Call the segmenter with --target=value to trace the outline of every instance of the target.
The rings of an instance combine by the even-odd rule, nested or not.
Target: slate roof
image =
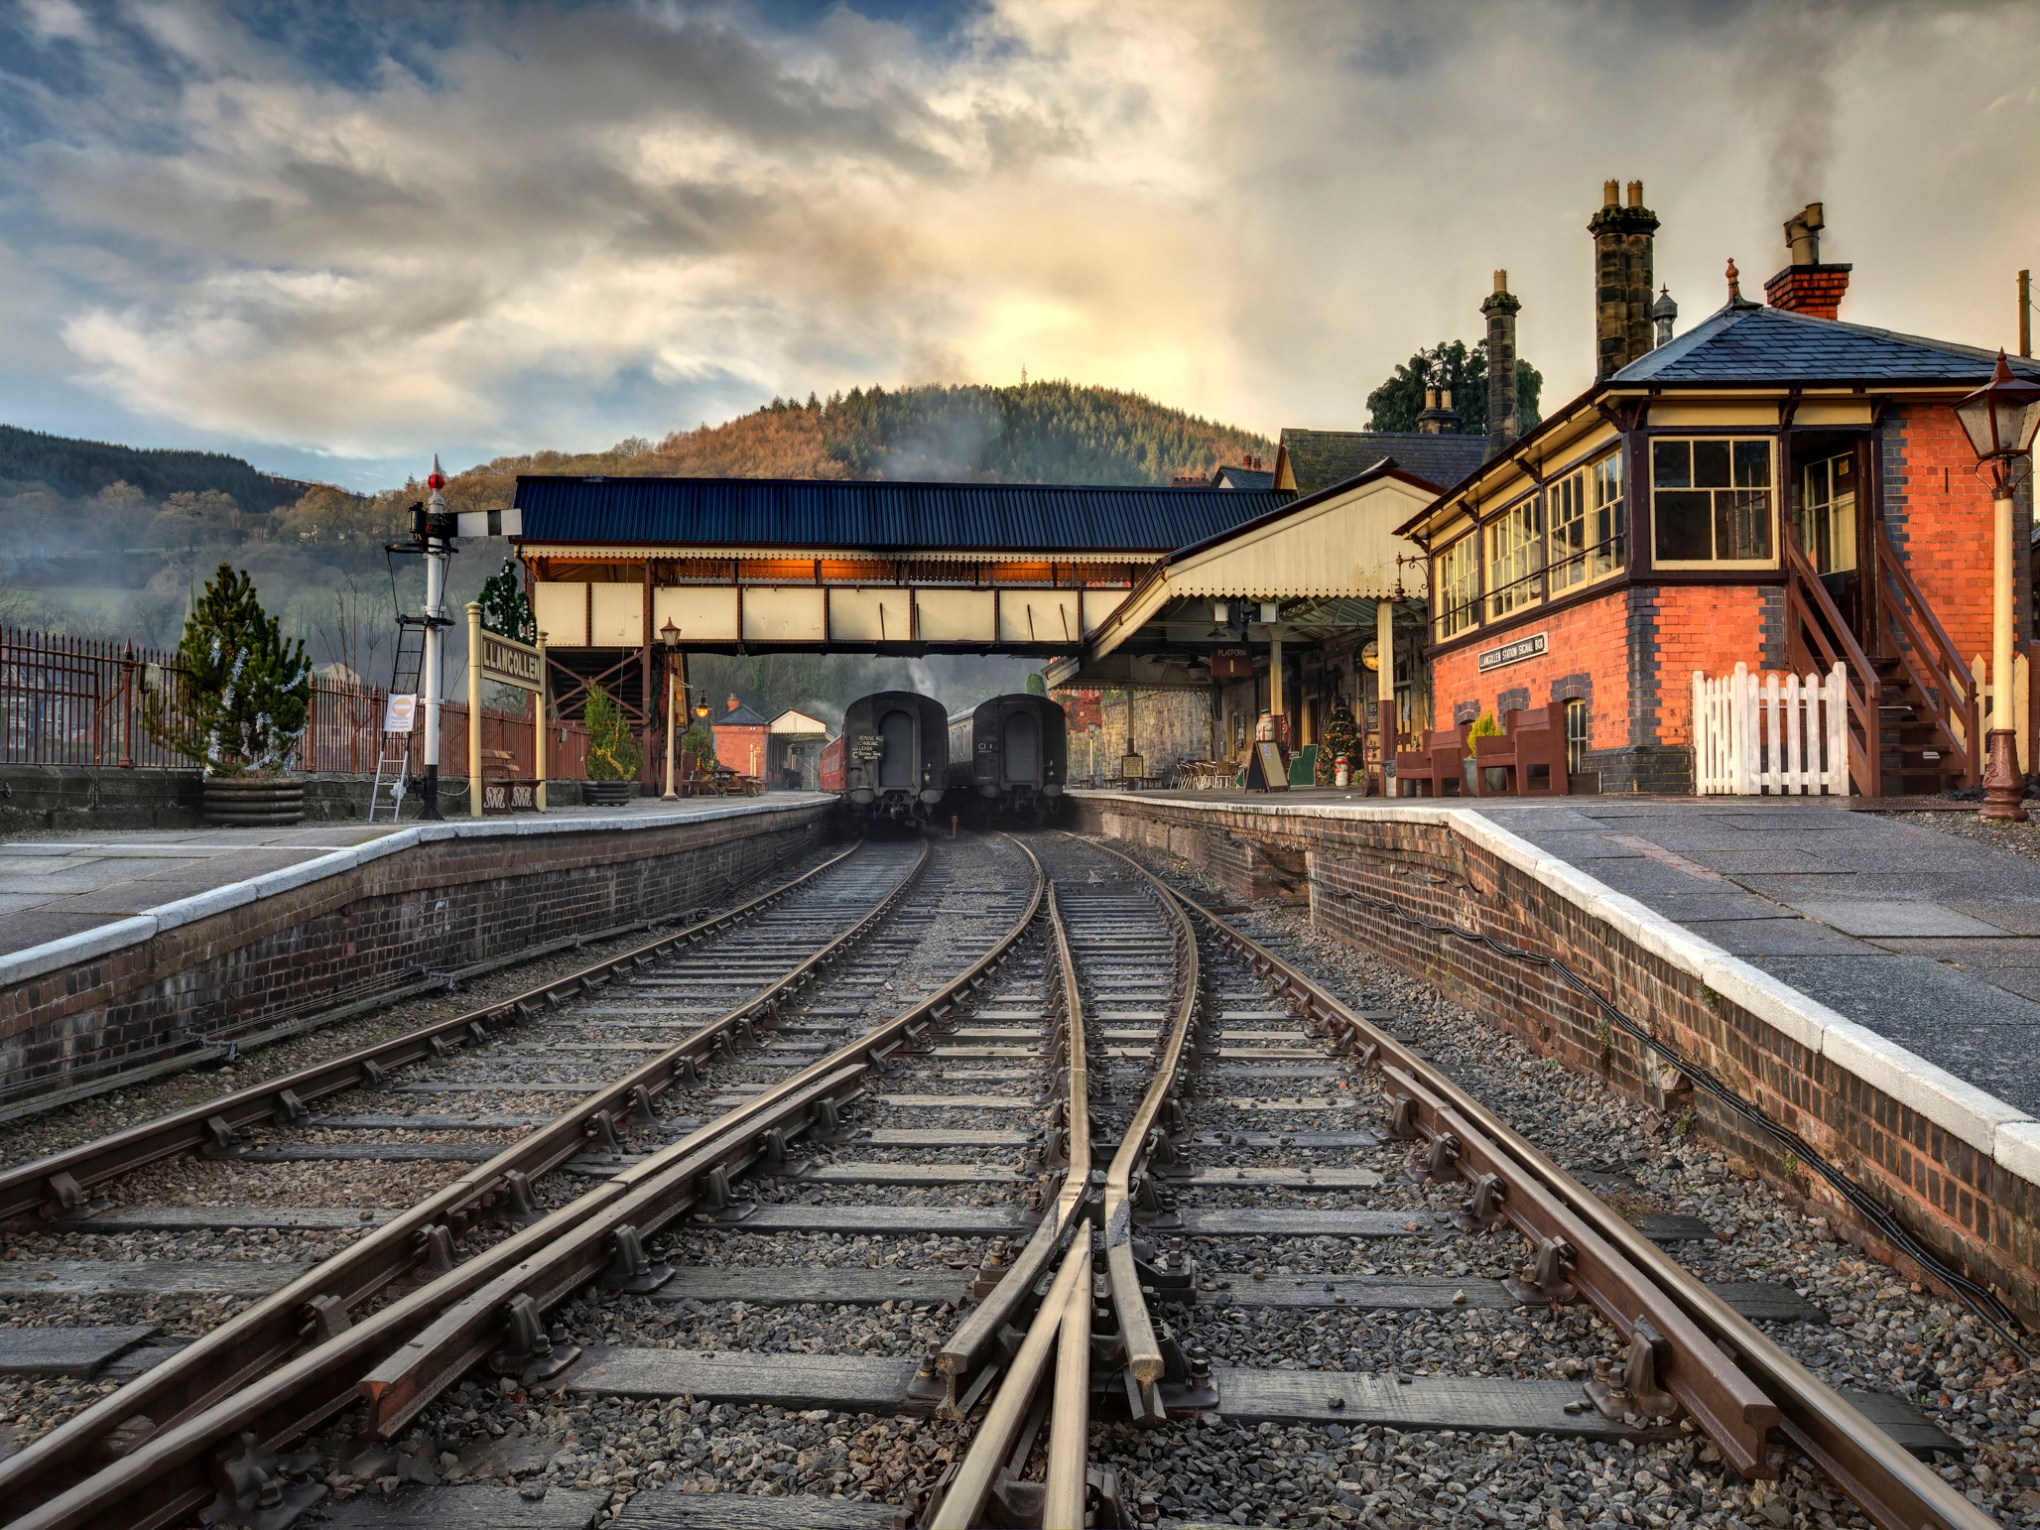
[[[1730,303],[1666,345],[1653,350],[1614,374],[1614,383],[1775,383],[1985,382],[1997,356],[1991,351],[1743,302]],[[2013,370],[2040,380],[2040,367],[2022,358],[2012,358]]]
[[[519,475],[514,504],[522,511],[523,541],[870,549],[876,551],[1164,552],[1227,530],[1295,501],[1297,494],[1276,490],[1213,492],[1210,488],[908,483],[853,481]]]
[[[1230,465],[1217,468],[1212,478],[1210,486],[1237,491],[1241,490],[1263,492],[1274,489],[1274,473],[1270,470],[1259,470]]]
[[[1404,470],[1442,489],[1457,484],[1480,466],[1486,455],[1486,436],[1392,432],[1327,431],[1284,428],[1280,440],[1298,491],[1307,494],[1357,476],[1389,457]]]
[[[727,710],[721,714],[710,718],[708,723],[712,729],[730,727],[769,727],[767,719],[747,705],[741,704],[735,708]]]

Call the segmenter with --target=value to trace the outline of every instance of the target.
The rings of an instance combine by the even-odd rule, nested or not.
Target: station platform
[[[100,1090],[216,1052],[359,1012],[534,952],[676,917],[739,893],[822,837],[834,798],[818,793],[778,793],[743,799],[639,800],[627,806],[397,824],[151,830],[0,841],[0,1116]]]
[[[447,819],[434,826],[410,820],[372,824],[322,824],[285,828],[212,828],[68,834],[0,841],[0,957],[139,916],[162,917],[190,898],[256,885],[277,873],[320,867],[337,871],[447,833],[488,839],[596,828],[653,827],[826,802],[814,793],[768,793],[749,799],[710,798],[672,802],[645,797],[618,808],[577,807],[547,813]]]

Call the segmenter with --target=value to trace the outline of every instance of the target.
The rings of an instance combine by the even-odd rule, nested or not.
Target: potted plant
[[[585,721],[588,732],[588,768],[590,779],[586,799],[591,806],[622,806],[634,794],[641,766],[641,753],[620,707],[600,685],[590,685],[585,708]]]
[[[1351,766],[1361,751],[1360,734],[1350,708],[1341,702],[1333,708],[1325,730],[1324,745],[1317,759],[1317,784],[1345,787],[1351,784]]]
[[[715,758],[714,734],[705,721],[698,718],[692,721],[682,736],[679,745],[680,760],[687,768],[688,779],[702,779],[711,772]]]
[[[143,723],[157,741],[199,764],[203,775],[203,815],[209,823],[286,826],[303,820],[303,785],[285,769],[304,731],[308,717],[310,665],[301,640],[283,638],[278,619],[265,613],[249,574],[223,562],[187,617],[177,652],[178,684],[160,686],[144,695]]]
[[[1476,741],[1485,737],[1503,737],[1505,732],[1491,712],[1482,711],[1468,731],[1463,764],[1465,789],[1470,795],[1480,790],[1476,780],[1474,758]],[[1506,772],[1498,767],[1490,767],[1489,774],[1492,780],[1485,784],[1499,790],[1506,778]]]

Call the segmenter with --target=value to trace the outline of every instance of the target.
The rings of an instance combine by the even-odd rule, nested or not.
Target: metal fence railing
[[[70,637],[0,626],[0,764],[76,766],[193,768],[196,763],[152,735],[144,713],[153,704],[175,719],[184,705],[185,677],[173,654],[112,640]],[[305,773],[371,774],[376,770],[387,690],[312,677],[307,725],[289,765]],[[535,732],[531,716],[484,707],[482,747],[507,774],[525,778],[535,774]],[[550,726],[547,776],[558,781],[586,778],[587,730],[579,721],[555,720]],[[441,708],[441,767],[450,775],[466,772],[469,707],[448,701]],[[411,738],[411,768],[422,768],[421,732]]]

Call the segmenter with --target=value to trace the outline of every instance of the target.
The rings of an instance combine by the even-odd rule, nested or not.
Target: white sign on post
[[[383,722],[383,732],[394,734],[411,734],[414,730],[418,698],[415,693],[392,693],[387,697],[385,714]]]

